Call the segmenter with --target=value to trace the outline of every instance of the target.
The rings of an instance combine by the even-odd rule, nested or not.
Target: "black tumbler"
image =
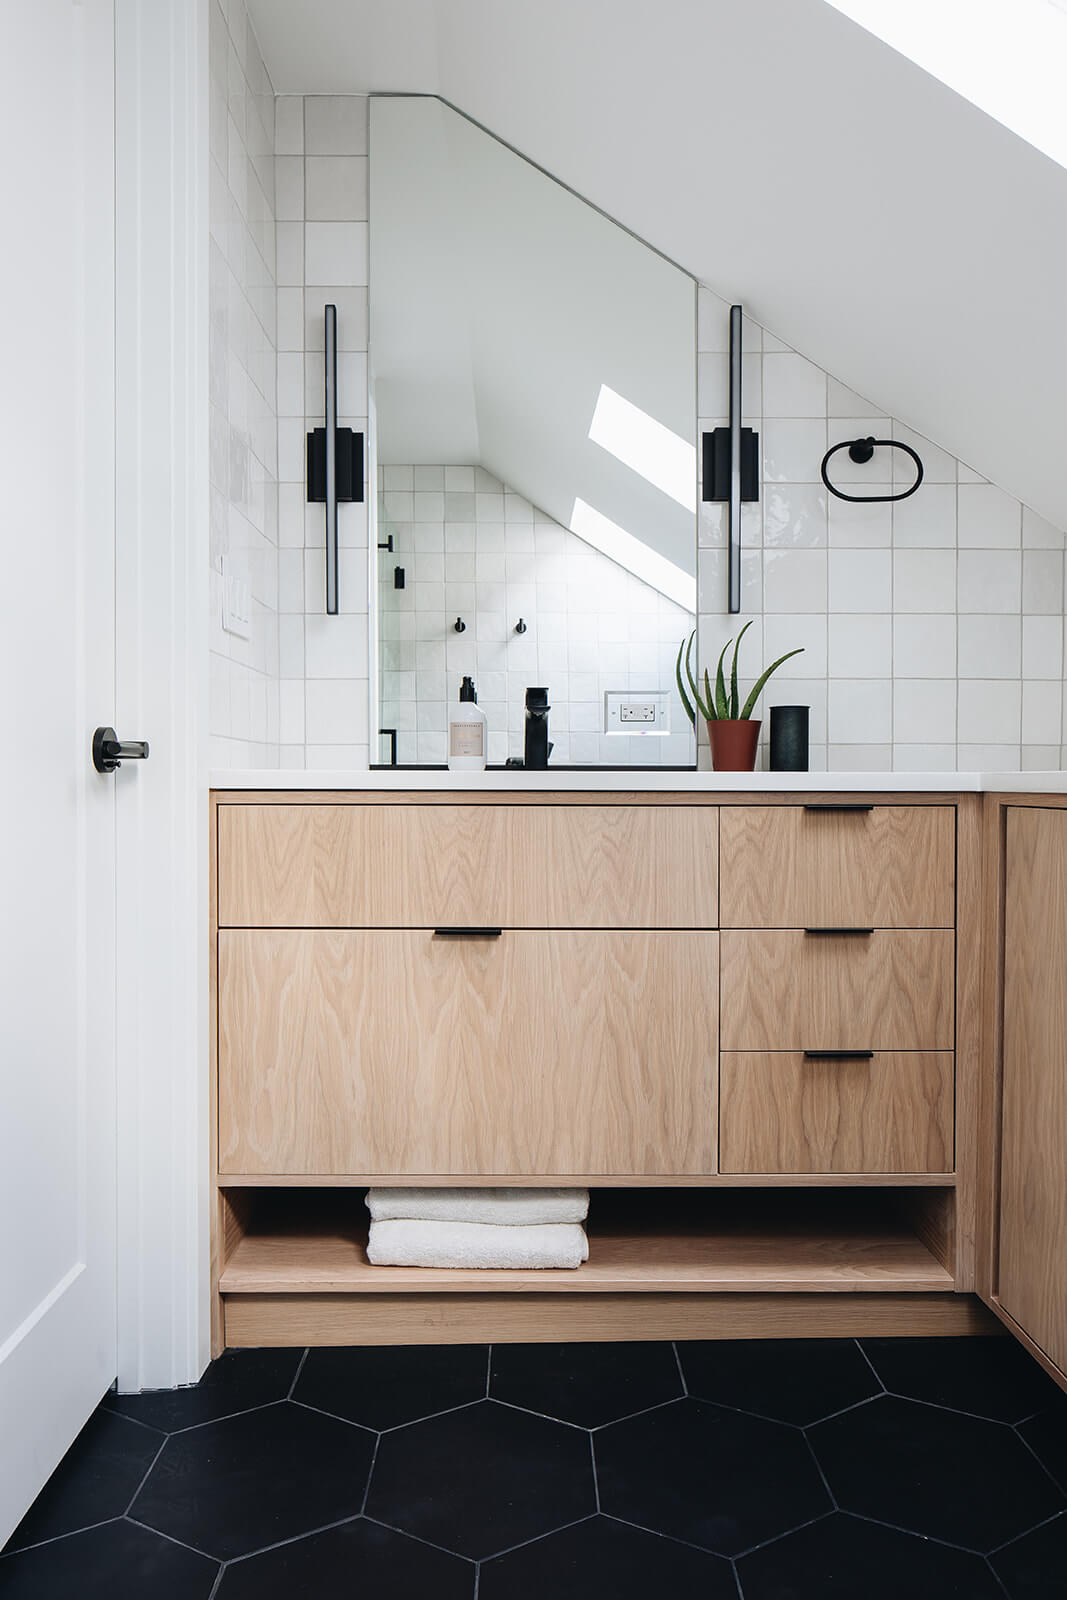
[[[769,754],[769,767],[771,771],[792,772],[807,771],[809,764],[809,707],[805,705],[777,705],[770,708]]]

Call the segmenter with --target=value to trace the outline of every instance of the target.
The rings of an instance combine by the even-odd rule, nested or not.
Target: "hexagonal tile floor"
[[[1067,1594],[1067,1400],[1008,1338],[961,1340],[790,1341],[227,1352],[194,1387],[130,1397],[107,1395],[0,1556],[0,1595],[16,1600],[289,1600],[301,1594],[320,1600],[541,1600],[637,1600],[653,1593],[694,1600],[1060,1600]]]

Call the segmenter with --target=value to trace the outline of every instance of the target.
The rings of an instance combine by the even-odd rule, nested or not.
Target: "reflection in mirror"
[[[488,722],[490,764],[523,755],[525,689],[548,686],[551,765],[693,765],[695,741],[673,682],[677,645],[693,626],[696,603],[695,285],[692,278],[464,117],[433,97],[385,96],[371,98],[370,221],[371,452],[377,469],[378,727],[395,730],[399,763],[443,764],[447,716],[464,676],[471,675]],[[378,760],[389,760],[389,740],[383,738]]]

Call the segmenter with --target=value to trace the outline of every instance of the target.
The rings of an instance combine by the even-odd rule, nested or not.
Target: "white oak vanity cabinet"
[[[996,1325],[974,1296],[980,989],[980,798],[954,795],[354,792],[214,793],[216,998],[215,1195],[216,1344],[769,1336],[971,1331]],[[366,1263],[364,1187],[379,1183],[588,1184],[592,1189],[589,1262],[576,1272],[475,1272],[373,1268]]]

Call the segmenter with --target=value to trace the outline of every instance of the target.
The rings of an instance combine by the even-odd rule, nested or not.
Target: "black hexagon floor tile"
[[[678,1351],[690,1395],[803,1427],[881,1392],[880,1386],[854,1340],[737,1341],[679,1343]]]
[[[591,1514],[596,1508],[588,1433],[489,1401],[482,1402],[381,1435],[366,1508],[368,1516],[474,1560],[487,1557]]]
[[[134,1395],[108,1395],[103,1402],[106,1409],[168,1432],[175,1431],[287,1398],[303,1352],[299,1349],[249,1349],[229,1351],[211,1363],[198,1384],[176,1389],[148,1391]]]
[[[375,1443],[373,1433],[287,1402],[283,1402],[171,1436],[131,1509],[132,1517],[205,1553],[225,1559],[244,1555],[360,1513]]]
[[[802,1434],[796,1429],[689,1398],[612,1425],[593,1435],[601,1511],[730,1557],[777,1536],[829,1510],[832,1506]]]
[[[683,1390],[673,1346],[669,1343],[640,1343],[624,1344],[578,1343],[571,1344],[495,1345],[492,1351],[490,1397],[591,1429],[681,1396]]]
[[[1008,1423],[1016,1423],[1046,1405],[1055,1385],[1014,1339],[1007,1335],[957,1339],[923,1338],[866,1339],[860,1342],[888,1392]]]
[[[647,1600],[658,1593],[676,1600],[737,1600],[737,1588],[730,1564],[721,1557],[599,1515],[484,1563],[479,1578],[479,1600],[598,1600]]]
[[[1018,1431],[1065,1493],[1067,1493],[1067,1394],[1053,1386],[1053,1391],[1047,1398],[1047,1403],[1039,1413],[1019,1426]]]
[[[1038,1528],[991,1557],[991,1563],[1012,1600],[1062,1600],[1067,1593],[1067,1513]]]
[[[310,1349],[292,1398],[379,1431],[485,1398],[489,1352],[488,1346],[443,1346],[415,1346]]]
[[[121,1519],[0,1559],[0,1593],[8,1600],[114,1600],[208,1600],[219,1570],[218,1563],[128,1521]]]
[[[162,1434],[99,1409],[93,1413],[7,1544],[7,1550],[20,1549],[124,1514],[164,1441]]]
[[[225,1571],[216,1600],[332,1600],[443,1600],[473,1600],[475,1565],[360,1517],[339,1526],[233,1563]]]
[[[985,1553],[1041,1522],[1065,1506],[1064,1496],[1008,1426],[890,1396],[884,1396],[811,1428],[807,1434],[841,1508],[917,1533]]]
[[[1003,1600],[1002,1589],[982,1557],[842,1513],[836,1513],[743,1557],[737,1564],[745,1600],[904,1600]]]

